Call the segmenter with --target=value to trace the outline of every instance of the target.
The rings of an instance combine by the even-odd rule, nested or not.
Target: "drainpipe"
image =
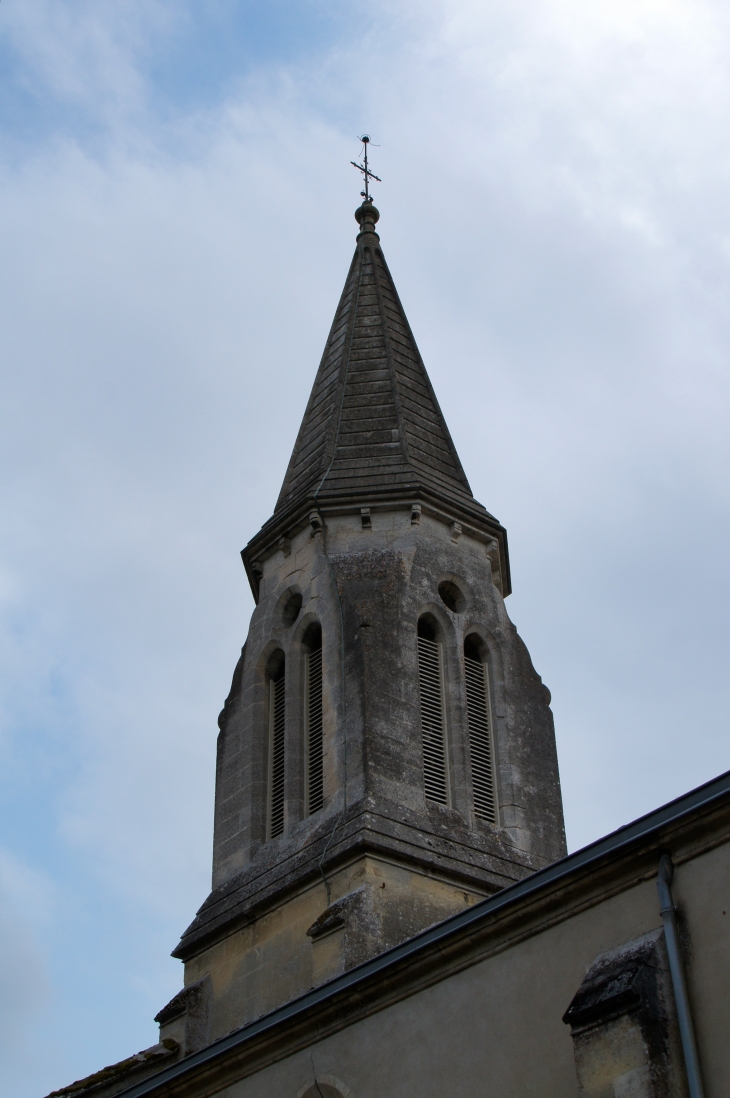
[[[690,1098],[705,1098],[700,1072],[698,1055],[692,1019],[688,998],[677,928],[676,913],[671,890],[671,886],[674,870],[671,854],[666,853],[661,856],[657,880],[657,884],[669,963],[688,1083]]]

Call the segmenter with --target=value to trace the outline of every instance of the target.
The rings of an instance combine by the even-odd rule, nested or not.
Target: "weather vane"
[[[371,201],[369,190],[369,180],[371,179],[380,182],[380,178],[369,170],[368,165],[368,145],[371,139],[366,133],[360,137],[364,151],[363,153],[364,163],[359,163],[352,161],[350,163],[363,173],[365,189],[361,193],[362,197],[367,201]]]

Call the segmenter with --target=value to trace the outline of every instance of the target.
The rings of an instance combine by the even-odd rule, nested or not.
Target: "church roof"
[[[355,496],[365,501],[383,496],[428,493],[481,517],[492,518],[474,499],[387,266],[375,228],[380,213],[366,200],[355,214],[361,227],[355,252],[275,510],[275,516],[308,500],[333,502]]]

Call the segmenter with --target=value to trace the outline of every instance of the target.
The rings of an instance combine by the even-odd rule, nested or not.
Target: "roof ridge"
[[[314,493],[314,498],[316,499],[326,478],[332,467],[336,456],[342,417],[349,368],[357,316],[357,309],[362,281],[362,274],[363,266],[361,261],[359,267],[357,285],[354,295],[354,306],[351,310],[351,314],[348,320],[348,350],[345,362],[345,368],[339,381],[340,397],[337,422],[333,436],[330,461],[326,470]],[[354,265],[357,257],[357,250],[352,262]]]
[[[385,307],[383,301],[382,289],[376,256],[373,254],[373,266],[375,274],[375,281],[383,323],[386,353],[396,409],[396,414],[399,424],[402,420],[401,403],[397,384],[390,337],[388,326],[385,322]],[[405,462],[409,462],[409,456],[406,432],[399,429],[399,443]],[[378,249],[387,274],[390,275],[382,253],[382,249]]]

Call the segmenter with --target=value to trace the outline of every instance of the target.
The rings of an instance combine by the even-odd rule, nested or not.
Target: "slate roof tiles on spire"
[[[368,200],[355,212],[361,228],[355,253],[280,494],[275,512],[314,498],[322,501],[357,496],[367,502],[385,494],[414,494],[424,490],[486,516],[487,512],[473,497],[419,353],[382,252],[375,226],[380,214]]]

